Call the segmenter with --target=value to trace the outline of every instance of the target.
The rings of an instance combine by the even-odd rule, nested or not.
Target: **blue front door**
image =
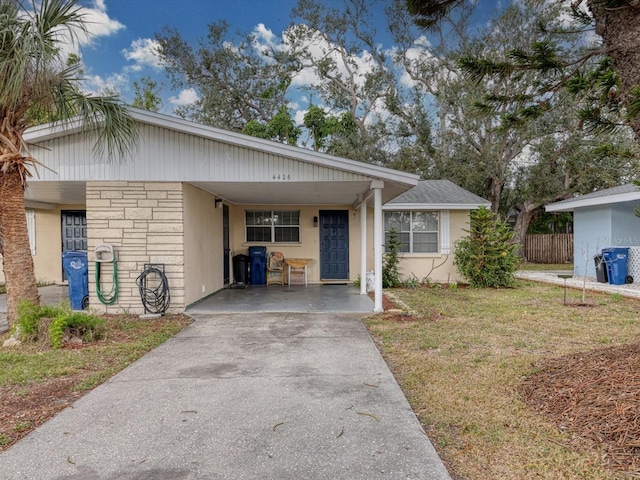
[[[321,280],[349,280],[349,239],[348,210],[320,210],[320,258]]]

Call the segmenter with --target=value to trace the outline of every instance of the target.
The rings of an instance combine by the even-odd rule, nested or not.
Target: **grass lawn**
[[[191,322],[191,318],[181,315],[174,315],[152,320],[141,320],[134,316],[106,316],[106,335],[96,343],[66,344],[61,349],[53,349],[45,342],[26,344],[9,348],[0,348],[0,451],[4,450],[55,414],[69,405],[80,396],[97,386],[175,334]],[[0,345],[8,337],[8,333],[0,336]]]
[[[518,270],[535,271],[552,271],[565,270],[573,272],[575,266],[571,263],[553,264],[549,264],[531,263],[524,262],[519,265]]]
[[[544,370],[546,363],[565,355],[632,343],[640,340],[640,302],[615,295],[588,293],[586,306],[578,306],[582,292],[575,290],[568,291],[568,305],[564,307],[562,287],[519,281],[514,289],[431,288],[399,289],[390,291],[413,315],[385,314],[367,318],[366,324],[433,443],[455,479],[606,479],[629,478],[612,464],[599,446],[557,425],[525,402],[523,384],[526,378]],[[640,436],[640,416],[636,407],[635,435]],[[631,393],[638,406],[640,390]]]

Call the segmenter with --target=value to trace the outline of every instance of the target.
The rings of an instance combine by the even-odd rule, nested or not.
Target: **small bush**
[[[392,288],[400,286],[402,282],[400,275],[398,252],[402,244],[399,239],[395,229],[391,229],[388,233],[387,240],[385,247],[387,251],[383,258],[382,279],[382,284],[383,288]]]
[[[404,280],[403,284],[405,288],[413,289],[414,290],[420,287],[421,283],[419,279],[412,273],[410,277]]]
[[[501,221],[485,206],[471,212],[470,219],[470,230],[464,230],[470,234],[456,242],[455,258],[454,263],[460,272],[473,287],[507,287],[513,285],[515,281],[514,274],[521,260],[515,253],[519,245],[512,243],[513,232],[507,224]]]
[[[52,348],[61,348],[65,337],[76,337],[88,342],[98,340],[104,333],[104,320],[93,315],[72,311],[68,305],[52,306],[37,306],[30,302],[22,301],[18,307],[18,319],[14,328],[19,335],[22,341],[29,342],[46,340]]]

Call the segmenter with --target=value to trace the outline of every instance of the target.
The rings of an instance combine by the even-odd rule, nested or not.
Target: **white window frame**
[[[268,209],[261,210],[255,209],[257,210],[245,210],[245,242],[248,243],[262,244],[266,243],[277,244],[299,244],[301,240],[301,214],[300,210],[286,210],[282,209],[278,210],[266,210]],[[249,225],[247,222],[247,218],[248,214],[253,212],[268,212],[270,220],[267,225]],[[249,240],[248,235],[248,227],[268,228],[270,232],[270,240]],[[276,229],[297,229],[298,233],[298,240],[292,241],[276,241]],[[277,216],[277,214],[288,213],[293,213],[297,213],[298,221],[297,225],[285,225],[279,224],[274,220]]]
[[[386,215],[396,213],[403,213],[409,215],[409,231],[397,231],[398,235],[403,234],[409,234],[409,240],[408,251],[401,251],[397,252],[401,255],[407,254],[418,255],[450,254],[449,225],[449,210],[442,211],[434,210],[387,210],[383,213],[385,214],[384,223],[386,224],[387,220]],[[437,213],[437,218],[438,226],[436,231],[413,231],[414,222],[413,219],[415,213]],[[435,251],[427,252],[414,252],[414,233],[435,233],[437,238],[436,243],[437,246]],[[390,230],[385,229],[385,239]],[[385,252],[388,252],[386,245],[385,246]]]
[[[36,256],[36,228],[35,211],[31,209],[26,209],[25,211],[30,248],[32,256]]]

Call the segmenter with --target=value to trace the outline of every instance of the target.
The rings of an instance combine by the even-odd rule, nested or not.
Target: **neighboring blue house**
[[[640,188],[631,183],[558,202],[546,206],[546,212],[573,212],[574,218],[574,275],[579,276],[596,277],[594,257],[604,248],[613,247],[631,247],[629,258],[629,272],[634,278],[636,282],[640,281],[640,218],[635,215],[634,210],[640,203]]]

